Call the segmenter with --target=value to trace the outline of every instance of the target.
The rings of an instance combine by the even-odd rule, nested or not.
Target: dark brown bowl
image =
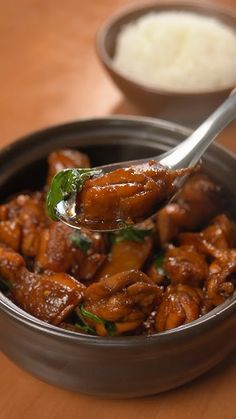
[[[236,295],[232,296],[223,304],[196,321],[169,331],[151,336],[104,338],[84,335],[57,328],[38,320],[20,309],[0,293],[0,349],[15,363],[33,375],[49,383],[83,393],[108,397],[118,397],[122,398],[143,396],[164,391],[185,383],[204,373],[225,358],[236,346]],[[69,147],[83,150],[91,156],[94,165],[143,157],[150,157],[166,150],[184,139],[190,132],[185,128],[163,121],[146,118],[108,118],[85,120],[52,128],[35,133],[1,150],[0,155],[0,186],[1,200],[21,190],[32,188],[36,189],[42,187],[46,178],[46,156],[54,149]],[[204,168],[213,178],[223,186],[233,215],[236,216],[236,201],[235,178],[236,156],[213,144],[204,158]]]
[[[201,15],[215,17],[235,30],[236,30],[236,15],[235,10],[231,10],[211,4],[195,2],[187,2],[159,1],[148,4],[135,6],[124,10],[108,19],[99,31],[97,35],[96,49],[99,57],[112,79],[126,97],[141,108],[146,112],[175,121],[184,122],[192,126],[196,125],[213,111],[228,95],[234,86],[222,89],[189,91],[189,92],[167,90],[162,88],[153,88],[136,81],[124,74],[113,65],[113,58],[115,51],[117,37],[123,26],[135,20],[149,12],[157,12],[173,10],[195,12]]]

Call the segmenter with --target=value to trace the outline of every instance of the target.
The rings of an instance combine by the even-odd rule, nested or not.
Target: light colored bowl
[[[227,97],[234,86],[210,90],[200,90],[184,92],[176,89],[175,91],[164,89],[161,86],[154,88],[136,81],[130,76],[126,75],[114,65],[113,59],[115,51],[117,37],[123,26],[150,12],[159,12],[173,10],[194,12],[206,16],[215,17],[235,30],[236,30],[236,11],[210,4],[197,2],[175,2],[166,0],[143,5],[138,5],[124,10],[108,19],[103,25],[97,34],[96,47],[98,56],[114,82],[127,98],[139,107],[146,113],[190,126],[196,126],[206,117]]]
[[[138,336],[107,338],[83,335],[46,324],[23,311],[0,293],[0,349],[15,363],[33,375],[49,383],[72,390],[93,395],[122,398],[143,396],[160,392],[182,385],[209,370],[226,357],[236,346],[236,295],[232,296],[226,302],[198,320],[169,331],[150,336]],[[146,118],[107,118],[86,120],[56,127],[35,133],[5,148],[0,151],[0,201],[15,193],[32,188],[38,189],[44,185],[47,171],[46,156],[53,150],[66,147],[79,149],[88,153],[94,165],[136,158],[149,157],[165,151],[184,139],[190,133],[188,129],[163,121]],[[212,177],[224,187],[232,213],[236,218],[236,201],[235,178],[236,156],[213,144],[207,153],[204,162],[204,168]]]

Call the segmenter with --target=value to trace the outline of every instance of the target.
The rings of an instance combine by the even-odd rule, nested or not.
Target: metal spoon
[[[236,89],[234,89],[231,94],[185,141],[163,154],[151,158],[163,166],[173,170],[190,167],[194,167],[199,161],[206,150],[216,137],[236,116]],[[78,221],[76,218],[76,196],[73,195],[69,200],[62,201],[57,204],[56,210],[58,218],[64,223],[76,228],[80,228]],[[146,163],[150,161],[150,157],[145,159],[141,159],[100,166],[97,168],[102,170],[103,174],[108,173],[119,168],[123,168]],[[182,187],[183,182],[182,178],[178,184],[178,188]]]

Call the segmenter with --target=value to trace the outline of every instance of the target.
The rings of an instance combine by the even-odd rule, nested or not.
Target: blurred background
[[[148,110],[144,111],[127,100],[114,84],[99,61],[95,49],[95,41],[96,33],[103,23],[107,19],[114,13],[127,6],[149,3],[148,1],[120,0],[100,0],[96,2],[92,0],[81,1],[77,0],[18,0],[0,1],[0,52],[1,56],[0,79],[0,140],[3,145],[31,131],[47,126],[80,118],[113,114],[152,115],[166,118],[166,114],[160,111],[156,114]],[[215,4],[236,9],[236,0],[208,0],[207,4]],[[231,124],[224,133],[224,142],[226,146],[231,141],[231,146],[236,152],[236,145],[232,145],[231,134],[233,129],[236,134],[235,124]],[[186,120],[185,125],[191,125],[191,121]],[[201,0],[196,1],[201,4]]]

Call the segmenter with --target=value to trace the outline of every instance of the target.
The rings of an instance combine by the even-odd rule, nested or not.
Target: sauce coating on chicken
[[[159,333],[191,322],[204,315],[234,294],[236,287],[236,229],[234,221],[226,214],[221,194],[221,188],[204,174],[198,173],[191,176],[173,202],[161,209],[152,220],[148,219],[137,225],[129,224],[120,231],[109,233],[93,232],[86,228],[75,230],[59,221],[52,220],[46,215],[45,198],[49,180],[62,168],[77,176],[77,171],[72,167],[80,165],[85,177],[84,186],[78,197],[78,205],[83,207],[82,216],[94,221],[104,227],[119,217],[131,223],[143,219],[144,215],[156,210],[157,201],[163,203],[174,190],[174,180],[184,172],[168,172],[152,163],[134,169],[121,169],[103,176],[88,177],[89,158],[77,151],[67,150],[57,150],[49,155],[49,170],[44,191],[20,193],[0,205],[0,286],[11,300],[25,311],[43,321],[74,332],[102,336],[138,335]],[[111,200],[106,194],[111,189]],[[96,198],[100,202],[99,207],[95,205]]]
[[[148,163],[127,168],[121,168],[99,177],[86,180],[81,191],[77,197],[77,207],[79,222],[83,225],[96,230],[116,229],[124,223],[128,224],[139,223],[153,214],[169,200],[176,190],[174,183],[175,179],[185,173],[185,171],[171,171],[153,161],[149,161]]]

